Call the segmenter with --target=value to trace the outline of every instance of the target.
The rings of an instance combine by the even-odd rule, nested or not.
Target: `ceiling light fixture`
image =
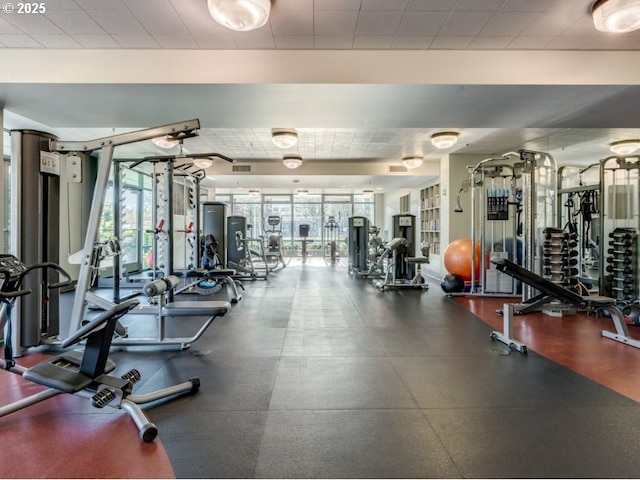
[[[292,147],[297,144],[297,132],[292,129],[288,130],[284,129],[272,129],[272,140],[274,144],[280,148],[287,149]]]
[[[295,169],[301,166],[302,165],[302,161],[301,157],[297,156],[285,156],[283,159],[283,163],[286,167],[291,169]]]
[[[610,151],[618,155],[629,155],[633,153],[640,148],[640,140],[626,140],[614,142],[610,144]]]
[[[243,32],[255,30],[264,26],[269,19],[270,9],[271,5],[269,0],[208,0],[208,7],[210,14],[216,22],[234,31]]]
[[[193,161],[194,165],[201,169],[206,169],[210,167],[213,163],[211,159],[203,158],[197,158]]]
[[[625,33],[640,29],[640,0],[597,0],[592,7],[592,18],[596,29],[603,32],[616,33]]]
[[[433,146],[440,149],[444,149],[449,148],[456,144],[458,140],[458,133],[454,132],[439,132],[441,133],[436,133],[431,136],[431,142]]]
[[[167,136],[163,136],[161,137],[151,138],[152,143],[157,146],[164,149],[169,149],[174,147],[178,145],[179,144],[179,140],[173,139]]]
[[[413,169],[418,167],[422,165],[423,161],[423,158],[419,156],[413,156],[409,157],[402,158],[402,162],[405,167],[409,169]]]

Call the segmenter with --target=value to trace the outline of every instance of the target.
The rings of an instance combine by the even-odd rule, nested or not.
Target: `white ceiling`
[[[223,165],[215,164],[210,171],[217,186],[274,189],[316,188],[324,191],[414,187],[438,172],[438,160],[446,153],[468,153],[488,156],[523,148],[550,152],[562,164],[590,164],[608,155],[608,142],[640,137],[640,90],[635,73],[640,34],[606,35],[594,29],[590,16],[591,0],[273,0],[271,21],[259,31],[244,33],[229,32],[209,18],[205,0],[47,0],[45,14],[0,13],[0,104],[5,104],[5,128],[39,128],[69,140],[82,140],[194,118],[201,119],[200,137],[184,141],[187,152],[217,152],[254,166],[259,175],[224,175]],[[292,150],[306,161],[298,171],[287,171],[280,163],[284,152],[270,143],[271,128],[296,128],[300,143]],[[425,156],[426,166],[405,177],[385,174],[389,166],[414,153]],[[442,153],[429,144],[431,133],[449,129],[460,133],[460,144]],[[159,153],[149,141],[118,148],[117,155],[136,158]],[[614,51],[633,60],[622,66]]]

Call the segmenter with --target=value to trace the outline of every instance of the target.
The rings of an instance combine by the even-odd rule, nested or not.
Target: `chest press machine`
[[[505,304],[505,308],[502,313],[504,320],[503,332],[491,332],[491,338],[506,344],[512,349],[524,353],[528,352],[526,346],[511,338],[512,320],[513,314],[525,314],[540,310],[545,306],[549,306],[553,302],[559,302],[587,312],[596,312],[600,310],[608,312],[615,325],[615,332],[605,330],[601,331],[602,336],[640,349],[640,341],[630,337],[623,313],[616,306],[616,299],[597,295],[593,296],[584,296],[554,283],[524,268],[505,258],[491,259],[498,270],[532,287],[541,292],[520,304]]]

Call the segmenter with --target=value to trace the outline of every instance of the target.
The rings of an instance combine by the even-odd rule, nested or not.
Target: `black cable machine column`
[[[50,153],[48,140],[58,140],[48,133],[26,130],[15,130],[11,132],[12,155],[11,169],[12,211],[12,252],[27,265],[45,262],[59,263],[60,181],[59,173],[60,161],[58,154]],[[38,269],[26,277],[23,284],[25,289],[30,289],[33,293],[20,302],[14,311],[16,327],[21,331],[17,337],[21,343],[13,349],[18,353],[21,349],[42,344],[41,340],[47,337],[53,337],[59,335],[59,294],[57,290],[47,291],[43,288],[43,283],[57,283],[56,272],[49,272],[50,278],[45,278],[45,270]]]
[[[397,279],[406,279],[411,280],[415,274],[415,266],[404,261],[405,257],[415,257],[415,215],[407,214],[398,214],[393,216],[393,238],[405,238],[407,241],[407,245],[399,248],[401,249],[399,257],[400,261],[397,262],[395,266]]]
[[[202,236],[212,235],[217,243],[217,252],[223,267],[227,269],[226,234],[226,204],[221,202],[210,202],[203,202],[202,207]]]

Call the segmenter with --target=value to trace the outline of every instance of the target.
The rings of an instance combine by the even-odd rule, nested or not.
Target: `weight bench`
[[[554,283],[524,268],[505,258],[495,258],[490,261],[496,265],[496,269],[542,292],[520,304],[505,304],[504,314],[504,333],[492,331],[491,338],[506,344],[513,349],[526,353],[526,346],[510,338],[512,314],[524,314],[540,310],[544,305],[548,305],[555,300],[572,306],[583,311],[592,312],[602,310],[608,312],[614,323],[616,332],[602,331],[600,335],[640,349],[640,341],[630,337],[622,312],[616,306],[616,300],[612,298],[598,295],[590,296],[583,296]]]
[[[137,370],[132,370],[119,378],[108,374],[115,369],[115,363],[108,359],[109,351],[118,319],[136,307],[140,301],[133,299],[116,306],[86,324],[62,342],[61,347],[66,348],[86,340],[84,352],[72,351],[62,353],[28,368],[17,365],[11,360],[8,365],[4,360],[1,365],[10,372],[21,375],[26,380],[48,388],[30,396],[0,407],[0,418],[63,393],[75,394],[90,399],[93,406],[97,408],[109,406],[126,411],[138,427],[140,438],[147,443],[153,441],[157,435],[158,429],[147,417],[139,405],[162,400],[169,400],[181,395],[197,393],[200,385],[199,379],[195,377],[186,382],[143,395],[132,395],[133,385],[142,378]]]

